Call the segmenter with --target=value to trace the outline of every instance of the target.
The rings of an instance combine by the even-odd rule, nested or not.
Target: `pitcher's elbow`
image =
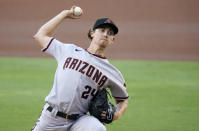
[[[33,37],[37,42],[40,38],[41,40],[42,35],[41,34],[37,32],[34,36],[33,34]]]

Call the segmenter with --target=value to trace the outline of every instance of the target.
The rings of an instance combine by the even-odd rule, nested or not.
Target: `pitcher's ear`
[[[91,29],[89,29],[88,34],[88,38],[92,40],[93,39],[93,35],[94,31]]]
[[[92,31],[91,29],[90,34],[93,39],[93,35],[95,31],[93,30]]]
[[[114,44],[115,40],[115,37],[113,37],[111,43],[112,44]]]
[[[115,41],[115,37],[113,37],[112,39],[113,43]]]

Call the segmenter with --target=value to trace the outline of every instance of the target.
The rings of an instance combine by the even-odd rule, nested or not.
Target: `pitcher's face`
[[[115,38],[113,30],[108,26],[103,26],[96,29],[96,30],[92,32],[91,36],[92,36],[94,41],[96,42],[94,43],[97,43],[102,46],[106,46],[111,44],[113,43]]]

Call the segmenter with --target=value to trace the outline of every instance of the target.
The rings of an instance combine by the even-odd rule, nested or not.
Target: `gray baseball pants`
[[[53,112],[48,112],[50,111],[46,110],[48,106],[46,105],[45,105],[41,115],[39,119],[37,120],[36,124],[32,129],[32,131],[106,131],[106,127],[96,118],[92,116],[88,115],[87,114],[82,116],[77,120],[75,121],[71,120],[67,120],[61,117],[57,116],[56,117],[56,113],[52,111]]]

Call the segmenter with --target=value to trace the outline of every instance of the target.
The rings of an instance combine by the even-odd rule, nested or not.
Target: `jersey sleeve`
[[[119,72],[118,75],[111,78],[108,83],[109,83],[108,86],[110,88],[112,95],[115,99],[119,101],[128,99],[129,97],[126,89],[126,85],[125,81],[123,77]]]
[[[45,48],[42,49],[42,51],[47,53],[53,56],[58,61],[65,55],[71,52],[71,51],[74,47],[76,45],[70,44],[66,44],[59,41],[54,38],[52,38]]]

